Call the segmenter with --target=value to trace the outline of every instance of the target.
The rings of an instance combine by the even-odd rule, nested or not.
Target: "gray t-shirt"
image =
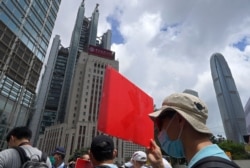
[[[0,168],[20,168],[21,166],[21,160],[19,154],[17,150],[12,148],[11,148],[4,150],[0,152]],[[21,147],[24,149],[28,157],[34,156],[34,158],[36,154],[37,155],[41,157],[42,153],[39,149],[36,148],[29,145],[22,145]],[[46,164],[47,164],[49,168],[53,167],[52,166],[49,158],[47,158]]]

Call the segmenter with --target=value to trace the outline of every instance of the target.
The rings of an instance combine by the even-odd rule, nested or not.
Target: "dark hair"
[[[6,141],[8,142],[10,141],[10,137],[13,136],[17,138],[18,139],[22,139],[24,138],[30,140],[32,136],[32,132],[31,131],[28,127],[24,126],[19,126],[21,127],[16,127],[9,131],[9,132],[6,137]]]
[[[108,136],[104,135],[99,135],[94,138],[91,144],[91,146],[90,150],[92,154],[95,159],[96,160],[100,162],[108,160],[110,160],[114,159],[113,156],[114,147],[114,143],[112,139]]]

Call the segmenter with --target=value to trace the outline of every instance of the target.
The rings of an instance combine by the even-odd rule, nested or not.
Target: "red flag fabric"
[[[127,79],[114,69],[109,66],[106,69],[102,94],[99,111],[98,120],[98,130],[121,139],[127,140],[146,147],[150,146],[150,139],[153,139],[154,132],[153,123],[147,115],[153,111],[153,99],[139,88]]]
[[[80,158],[77,158],[75,165],[75,168],[93,168],[93,167],[90,161],[85,160]]]

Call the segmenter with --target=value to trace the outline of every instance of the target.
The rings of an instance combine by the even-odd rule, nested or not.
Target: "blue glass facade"
[[[45,109],[43,114],[43,118],[42,119],[39,134],[43,133],[46,127],[53,125],[57,117],[57,112],[59,105],[60,98],[62,91],[62,87],[64,80],[65,76],[65,72],[67,63],[68,55],[68,48],[65,48],[61,47],[58,53],[56,60],[55,66],[54,68],[52,77],[51,82],[49,87],[49,91],[47,97],[45,105]]]
[[[5,146],[3,139],[8,130],[17,125],[26,125],[30,117],[31,106],[33,102],[38,81],[47,50],[59,7],[61,0],[45,1],[12,0],[2,0],[0,3],[0,76],[0,118],[6,119],[0,123],[0,150]]]
[[[246,133],[246,126],[245,115],[239,94],[236,87],[235,83],[230,70],[226,61],[222,54],[217,53],[212,55],[210,60],[211,72],[212,76],[218,104],[220,111],[221,116],[223,123],[224,128],[227,139],[239,143],[244,142],[243,137]]]

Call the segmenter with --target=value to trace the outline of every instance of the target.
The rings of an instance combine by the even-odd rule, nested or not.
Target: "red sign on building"
[[[88,52],[90,54],[91,54],[101,57],[108,59],[114,60],[115,56],[115,52],[105,49],[95,46],[91,45],[89,45]]]

